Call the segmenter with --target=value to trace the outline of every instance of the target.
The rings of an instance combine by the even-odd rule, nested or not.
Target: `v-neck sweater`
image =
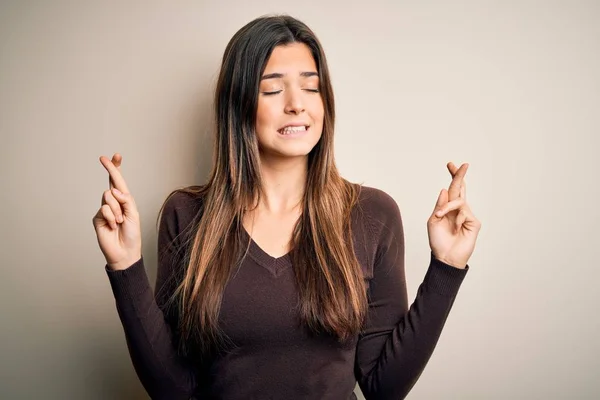
[[[276,258],[269,255],[244,231],[249,244],[248,252],[225,287],[218,319],[219,327],[235,346],[201,363],[177,353],[178,316],[166,308],[166,301],[172,294],[186,266],[181,257],[185,234],[192,234],[194,218],[201,208],[201,198],[179,191],[166,201],[158,232],[158,265],[155,291],[151,287],[142,258],[124,270],[114,271],[105,266],[124,331],[131,359],[140,381],[152,399],[338,399],[356,399],[354,391],[357,381],[366,399],[401,399],[410,391],[431,357],[456,296],[469,267],[461,269],[445,264],[430,253],[429,265],[412,305],[408,303],[404,259],[404,234],[400,210],[393,198],[381,190],[363,186],[352,216],[352,229],[355,251],[367,287],[368,309],[364,330],[349,341],[342,343],[327,335],[311,335],[299,326],[298,293],[290,254]]]

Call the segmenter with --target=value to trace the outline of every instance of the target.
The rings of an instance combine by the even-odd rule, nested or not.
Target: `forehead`
[[[264,74],[275,73],[280,73],[285,75],[290,74],[297,74],[301,72],[317,72],[316,64],[311,51],[309,47],[303,43],[295,43],[284,45],[276,46],[273,50],[265,68]]]

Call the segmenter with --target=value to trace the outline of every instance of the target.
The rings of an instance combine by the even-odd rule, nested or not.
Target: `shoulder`
[[[380,189],[363,186],[360,193],[358,204],[364,215],[364,221],[369,229],[371,238],[371,243],[377,251],[384,251],[395,243],[403,242],[404,236],[402,218],[398,204],[391,195]]]
[[[378,259],[394,245],[402,245],[404,236],[399,206],[392,196],[383,190],[366,186],[360,186],[358,200],[353,209],[353,234],[355,242],[355,250],[367,279],[372,278],[374,266]]]
[[[397,207],[397,203],[391,195],[384,191],[380,189],[372,187],[361,185],[360,190],[359,201],[363,207],[382,207],[382,206],[387,208],[391,207],[393,208]]]
[[[361,186],[357,206],[364,212],[365,216],[374,227],[375,228],[380,225],[386,225],[396,223],[400,218],[400,210],[398,204],[392,196],[383,190],[366,186]]]
[[[194,221],[198,218],[202,210],[204,191],[202,186],[190,186],[189,187],[179,188],[172,191],[166,198],[163,203],[159,212],[160,223],[161,227],[167,228],[171,234],[176,234],[180,233],[188,227],[192,225]]]
[[[173,190],[166,198],[163,205],[165,210],[167,210],[172,213],[175,212],[183,212],[202,207],[203,187],[199,186],[187,186],[189,187],[180,188]]]

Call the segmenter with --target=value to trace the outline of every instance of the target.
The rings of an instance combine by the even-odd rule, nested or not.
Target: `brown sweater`
[[[359,203],[361,212],[354,212],[352,224],[356,253],[368,285],[369,306],[365,331],[347,344],[341,345],[332,337],[308,335],[298,327],[295,309],[297,302],[293,268],[289,255],[274,259],[251,240],[248,255],[225,289],[219,319],[219,325],[236,346],[232,351],[223,352],[200,365],[178,355],[175,344],[177,340],[177,316],[165,310],[165,303],[184,267],[177,249],[178,235],[191,226],[192,220],[199,208],[199,200],[183,193],[177,193],[166,204],[158,235],[159,264],[155,292],[151,288],[142,259],[123,271],[107,271],[133,364],[142,384],[153,399],[315,399],[355,399],[353,392],[357,380],[366,399],[401,399],[411,390],[431,356],[468,267],[463,270],[447,265],[431,256],[429,268],[409,310],[405,280],[403,227],[399,210],[395,201],[382,190],[362,187]]]

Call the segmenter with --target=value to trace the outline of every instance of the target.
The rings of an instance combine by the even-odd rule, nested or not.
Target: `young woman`
[[[398,399],[404,397],[418,379],[433,351],[466,271],[481,226],[466,204],[464,177],[469,165],[447,164],[452,180],[448,190],[442,189],[427,225],[431,252],[430,265],[412,306],[408,307],[404,265],[404,237],[400,212],[394,200],[383,191],[350,183],[339,175],[333,157],[334,99],[325,55],[315,35],[304,23],[287,16],[257,18],[236,33],[225,50],[215,95],[215,141],[213,167],[208,184],[174,191],[162,206],[158,235],[158,276],[153,294],[143,261],[139,215],[134,200],[120,171],[121,155],[99,159],[110,175],[111,188],[104,193],[101,207],[93,221],[132,360],[140,380],[153,399],[219,398],[224,399],[352,399],[357,380],[366,399]]]

